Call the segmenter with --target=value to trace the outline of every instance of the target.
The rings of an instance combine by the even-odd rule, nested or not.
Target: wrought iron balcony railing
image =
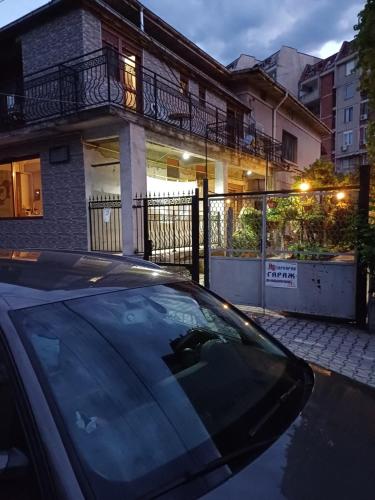
[[[130,59],[110,49],[104,48],[81,57],[73,59],[57,66],[51,67],[25,77],[22,81],[14,82],[0,87],[0,130],[6,130],[69,116],[83,111],[108,105],[114,106],[138,113],[146,117],[180,129],[225,146],[239,149],[244,152],[281,162],[280,145],[270,137],[256,131],[255,122],[244,124],[240,111],[237,116],[230,116],[223,110],[207,102],[202,102],[199,97],[189,92],[184,94],[180,86],[143,66],[137,65]]]

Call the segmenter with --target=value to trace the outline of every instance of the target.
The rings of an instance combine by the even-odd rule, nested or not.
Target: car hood
[[[311,365],[315,375],[315,384],[313,392],[302,412],[285,433],[265,452],[247,467],[220,486],[203,497],[204,500],[236,500],[240,499],[259,500],[314,500],[351,499],[362,500],[375,498],[375,390],[336,373],[315,365]]]

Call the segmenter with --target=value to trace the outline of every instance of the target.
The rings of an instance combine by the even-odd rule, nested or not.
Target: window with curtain
[[[38,217],[43,215],[41,172],[40,158],[31,158],[29,159],[12,161],[7,163],[0,163],[0,218]]]

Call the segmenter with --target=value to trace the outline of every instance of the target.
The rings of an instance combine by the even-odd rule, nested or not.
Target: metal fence
[[[121,208],[121,201],[120,196],[114,195],[108,195],[106,196],[99,196],[90,198],[89,203],[90,246],[92,251],[99,251],[115,253],[120,253],[122,250],[122,231]]]
[[[21,79],[2,84],[3,101],[0,106],[0,128],[5,129],[15,128],[55,118],[64,117],[86,110],[106,105],[113,105],[180,129],[213,142],[281,163],[281,144],[265,134],[257,131],[255,123],[251,118],[245,119],[243,110],[239,108],[233,115],[228,115],[226,111],[200,99],[197,95],[190,92],[184,93],[178,82],[169,80],[141,65],[130,66],[125,56],[109,48],[104,48],[29,75]]]
[[[281,194],[248,194],[244,193],[225,195],[211,195],[209,201],[209,227],[210,249],[212,255],[232,257],[252,257],[259,258],[263,256],[269,258],[308,260],[354,260],[355,252],[355,224],[358,207],[358,189],[338,189],[336,190],[323,190],[305,193]],[[262,245],[263,240],[266,244]]]

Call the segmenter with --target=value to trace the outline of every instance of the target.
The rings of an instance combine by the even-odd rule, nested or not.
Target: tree
[[[356,46],[358,53],[358,64],[361,70],[361,90],[367,94],[369,101],[370,117],[367,135],[367,150],[370,164],[373,164],[375,160],[375,124],[373,112],[370,111],[375,109],[375,0],[367,0],[365,7],[360,12],[358,16],[358,23],[353,27],[357,32],[355,39]]]
[[[302,181],[308,182],[313,190],[325,187],[342,187],[349,184],[357,184],[358,181],[356,172],[349,174],[339,174],[335,171],[335,167],[333,163],[329,161],[318,159],[314,163],[304,170],[303,175],[295,176],[295,182],[293,187],[297,189]]]

